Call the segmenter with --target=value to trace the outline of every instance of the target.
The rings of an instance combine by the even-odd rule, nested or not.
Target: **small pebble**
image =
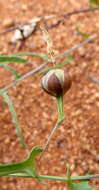
[[[14,26],[14,20],[11,18],[6,18],[3,22],[3,27],[6,28],[13,26]]]
[[[22,11],[26,11],[28,8],[26,4],[22,4],[21,9]]]

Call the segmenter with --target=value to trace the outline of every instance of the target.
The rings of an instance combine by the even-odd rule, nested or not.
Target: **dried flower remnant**
[[[57,55],[57,51],[54,49],[53,42],[50,35],[45,27],[46,26],[42,26],[40,27],[43,35],[43,40],[46,42],[47,46],[47,53],[50,60],[51,58],[51,62],[54,63],[55,61],[55,60],[54,56]]]

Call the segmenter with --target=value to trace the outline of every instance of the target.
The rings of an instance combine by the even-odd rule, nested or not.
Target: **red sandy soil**
[[[69,72],[75,76],[72,87],[65,97],[64,100],[64,110],[67,117],[62,126],[58,129],[40,163],[39,169],[39,173],[49,175],[55,175],[62,176],[66,175],[66,169],[70,164],[72,165],[71,174],[74,175],[84,175],[88,173],[92,173],[94,174],[99,173],[99,86],[88,79],[87,73],[89,73],[93,76],[99,78],[99,39],[98,39],[78,49],[72,54],[74,61],[64,67],[64,70]],[[14,126],[7,106],[0,96],[0,163],[4,164],[7,163],[20,161],[24,159],[33,146],[40,145],[38,146],[43,146],[47,139],[47,138],[57,119],[57,111],[54,99],[41,90],[40,82],[41,76],[35,75],[37,76],[31,76],[24,80],[9,90],[9,94],[14,104],[17,114],[26,142],[28,146],[27,149],[23,149],[20,144],[16,135]],[[23,23],[34,17],[53,14],[60,14],[88,7],[88,1],[78,0],[40,0],[19,0],[21,1],[13,0],[0,0],[0,30],[1,32],[10,25],[14,24]],[[84,32],[90,34],[98,34],[99,28],[99,11],[95,11],[94,13],[90,12],[82,14],[74,15],[65,19],[63,23],[49,31],[53,40],[55,49],[60,53],[70,48],[84,40],[85,39],[78,35],[75,29],[77,25],[80,25],[80,29]],[[2,177],[0,180],[0,190],[19,190],[23,189],[26,190],[67,190],[67,187],[65,183],[57,181],[48,181],[47,185],[39,184],[36,180],[27,178],[6,178]],[[42,38],[41,30],[37,30],[26,42],[20,51],[46,53],[46,46]],[[17,46],[9,44],[9,42],[14,32],[0,35],[0,51],[7,56],[18,52]],[[29,58],[33,63],[33,65],[26,65],[15,63],[13,63],[13,67],[22,74],[24,74],[44,62],[37,59]],[[9,72],[0,67],[0,88],[5,87],[13,81],[13,78]],[[94,190],[99,190],[99,179],[90,180]],[[53,19],[46,23],[50,25],[55,23],[58,19]]]

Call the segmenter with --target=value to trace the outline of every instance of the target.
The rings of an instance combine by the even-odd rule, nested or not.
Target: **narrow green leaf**
[[[7,91],[2,91],[1,89],[0,94],[3,98],[5,102],[8,106],[9,107],[9,111],[11,112],[12,117],[12,121],[15,125],[16,129],[16,132],[19,138],[22,145],[25,146],[24,139],[23,135],[22,134],[21,128],[19,126],[19,122],[18,122],[16,113],[12,102],[7,93]]]
[[[27,64],[27,60],[24,59],[17,56],[6,56],[0,55],[0,63],[10,63],[15,62]]]
[[[74,61],[74,58],[70,55],[68,55],[65,60],[64,60],[62,64],[59,65],[63,66],[61,65],[65,66],[64,65]]]
[[[55,66],[51,67],[50,68],[41,70],[42,71],[38,73],[41,74],[48,72],[49,70],[56,69],[60,68],[73,61],[74,61],[73,57],[70,55],[68,55],[65,60],[61,63]]]
[[[76,29],[77,34],[86,39],[89,37],[90,37],[90,35],[86,33],[81,31],[80,29],[80,25],[78,25],[77,24]]]
[[[5,69],[9,71],[14,75],[15,79],[17,79],[21,77],[21,76],[22,75],[17,72],[10,66],[6,64],[0,63],[0,66],[4,67]]]
[[[31,56],[38,57],[44,60],[48,60],[48,56],[43,54],[34,53],[28,52],[21,52],[23,53],[19,53],[12,55],[15,56]]]
[[[24,160],[20,162],[7,164],[1,164],[0,167],[0,177],[2,176],[6,176],[11,177],[11,174],[24,174],[31,175],[31,177],[35,177],[39,182],[45,184],[45,183],[37,173],[36,163],[36,159],[37,155],[41,153],[42,151],[42,149],[38,147],[34,147],[30,153],[29,154],[27,158],[27,159]]]
[[[38,180],[40,181],[41,180],[39,176],[36,172],[37,168],[36,170],[36,160],[35,160],[38,154],[40,154],[42,151],[42,149],[38,147],[34,147],[30,153],[29,154],[27,158],[28,159],[22,160],[24,161],[14,163],[6,164],[1,164],[0,167],[0,176],[11,176],[11,174],[26,174],[30,175],[34,177]]]
[[[69,190],[92,190],[91,186],[89,185],[87,181],[82,181],[84,182],[72,183],[71,184],[69,188],[71,189]]]
[[[89,0],[90,7],[91,6],[99,6],[99,0]]]

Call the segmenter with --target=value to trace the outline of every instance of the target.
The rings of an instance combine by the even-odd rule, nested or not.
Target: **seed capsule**
[[[55,69],[51,70],[42,78],[41,85],[44,90],[49,94],[56,97],[59,96],[63,95],[70,89],[72,82],[70,77],[69,74],[64,72],[63,70],[59,69]]]

